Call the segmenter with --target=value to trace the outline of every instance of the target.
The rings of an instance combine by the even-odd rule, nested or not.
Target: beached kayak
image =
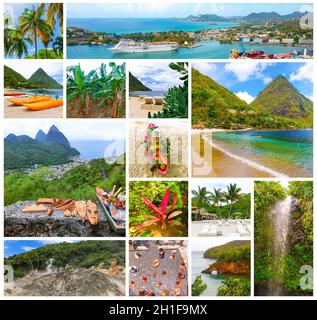
[[[22,92],[4,92],[4,96],[21,96],[26,94]]]
[[[57,99],[52,99],[48,101],[43,101],[32,103],[26,103],[22,105],[25,106],[32,110],[42,110],[51,108],[58,107],[63,105],[63,100],[61,99],[55,100]]]
[[[17,99],[11,98],[7,98],[8,101],[17,106],[21,106],[25,104],[26,103],[34,103],[42,101],[47,101],[52,100],[52,98],[48,96],[40,95],[42,96],[40,96],[35,95],[27,98]]]

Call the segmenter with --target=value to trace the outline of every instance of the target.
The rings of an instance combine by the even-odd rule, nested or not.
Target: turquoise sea
[[[194,31],[206,29],[221,29],[236,26],[239,24],[228,22],[224,22],[212,23],[208,22],[188,21],[169,18],[117,18],[81,19],[69,18],[67,21],[67,27],[79,27],[94,32],[102,32],[119,34],[136,33],[143,32],[141,33],[172,31]]]
[[[10,91],[14,91],[30,93],[35,94],[36,92],[40,94],[45,94],[47,95],[55,98],[56,96],[61,97],[63,97],[63,89],[10,89]]]
[[[130,94],[128,95],[135,97],[143,96],[148,97],[164,97],[164,96],[166,92],[164,91],[133,91],[128,93]]]
[[[107,157],[118,156],[122,155],[125,151],[124,141],[120,141],[120,140],[116,142],[112,141],[100,140],[92,140],[94,141],[88,140],[90,141],[70,141],[71,146],[76,149],[80,152],[80,158],[83,160],[89,160]]]
[[[204,252],[199,252],[195,251],[193,252],[192,253],[192,284],[195,280],[196,276],[201,275],[202,280],[206,285],[207,283],[207,289],[203,292],[201,296],[216,296],[218,288],[220,287],[222,283],[225,279],[225,277],[221,275],[214,275],[204,274],[200,272],[202,271],[208,267],[217,260],[213,259],[209,259],[203,257]]]
[[[233,131],[215,132],[207,135],[215,148],[220,150],[230,156],[232,156],[257,169],[263,170],[263,166],[267,171],[276,176],[303,177],[313,177],[313,130],[280,130],[278,131]]]
[[[113,54],[109,49],[114,46],[104,45],[100,45],[90,46],[86,45],[74,46],[67,46],[67,59],[100,59],[104,58],[115,59],[227,59],[229,56],[232,49],[243,50],[243,48],[248,51],[251,50],[264,50],[266,54],[288,53],[298,49],[302,49],[302,47],[294,47],[279,45],[264,45],[244,44],[242,49],[241,44],[228,44],[230,43],[221,44],[217,40],[212,40],[199,42],[201,46],[193,48],[179,48],[178,50],[161,52],[126,54]]]

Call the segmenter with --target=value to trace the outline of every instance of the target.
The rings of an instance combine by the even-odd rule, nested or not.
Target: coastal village
[[[163,31],[165,32],[137,33],[125,34],[124,38],[138,42],[173,43],[177,43],[180,48],[193,48],[202,46],[204,41],[217,41],[221,44],[226,43],[238,44],[269,45],[300,46],[306,48],[305,57],[308,58],[313,56],[313,34],[312,29],[309,24],[306,28],[301,28],[296,21],[288,20],[286,21],[268,21],[255,24],[245,23],[229,28],[209,29],[194,31]],[[111,46],[119,43],[123,36],[115,33],[98,32],[94,32],[84,29],[71,26],[67,28],[67,44],[71,46],[74,45],[86,45],[93,46],[104,45]],[[298,52],[297,55],[304,55],[304,52]]]

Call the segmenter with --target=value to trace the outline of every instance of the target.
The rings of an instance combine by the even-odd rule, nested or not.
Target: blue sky
[[[48,64],[46,60],[28,60],[27,64],[24,60],[11,60],[7,59],[5,62],[5,65],[11,68],[19,73],[27,79],[29,79],[32,74],[40,68],[42,68],[45,72],[59,83],[63,85],[63,62],[51,60]]]
[[[14,25],[18,25],[18,20],[19,16],[23,13],[24,9],[32,9],[34,5],[35,9],[39,6],[38,5],[37,3],[6,3],[4,6],[4,12],[13,18],[12,24]],[[58,19],[56,19],[56,21],[54,33],[54,39],[60,35],[59,27],[58,23]],[[28,50],[30,55],[34,54],[34,50],[33,45],[28,44]],[[44,45],[40,42],[42,41],[38,41],[38,49],[40,49],[44,48]],[[53,46],[50,42],[49,47]],[[45,14],[44,12],[43,18],[45,19]]]
[[[235,183],[242,189],[242,193],[251,193],[251,191],[252,183],[246,180],[232,181],[234,180],[226,179],[228,180],[225,179],[221,180],[213,180],[211,183],[209,180],[209,182],[202,180],[197,181],[195,180],[190,183],[190,189],[193,190],[198,190],[198,186],[202,187],[200,188],[206,187],[208,191],[212,191],[214,187],[215,188],[221,188],[224,192],[227,188],[227,185]]]
[[[33,139],[40,128],[46,133],[53,124],[71,141],[90,141],[94,140],[105,141],[116,140],[122,144],[125,139],[125,124],[124,120],[108,121],[104,119],[103,121],[107,121],[101,124],[100,120],[84,119],[80,119],[72,120],[70,119],[66,122],[62,120],[46,120],[38,119],[31,121],[21,121],[12,119],[11,121],[4,126],[4,132],[5,136],[11,133],[18,135],[29,135]]]
[[[156,63],[145,61],[143,62],[138,62],[129,65],[129,71],[139,80],[146,86],[155,91],[167,91],[170,87],[179,85],[183,83],[179,78],[180,74],[176,71],[171,69],[169,66],[169,62],[154,62]]]
[[[49,244],[57,243],[66,242],[65,240],[60,240],[56,241],[52,240],[5,240],[4,243],[4,257],[9,257],[13,255],[24,253],[37,248]],[[75,241],[66,241],[69,242],[77,242]]]
[[[281,14],[288,14],[299,10],[309,4],[299,3],[269,3],[262,4],[260,3],[219,3],[215,4],[209,3],[177,3],[155,2],[150,3],[146,2],[142,3],[115,3],[117,4],[109,3],[102,4],[98,3],[78,4],[69,3],[67,6],[67,14],[68,18],[95,18],[118,17],[122,18],[135,17],[143,18],[150,17],[186,17],[192,14],[196,15],[210,13],[217,14],[221,16],[243,16],[253,12],[274,11]]]
[[[206,63],[208,62],[193,63],[192,66],[219,83],[226,88],[233,92],[242,99],[249,103],[275,78],[279,75],[282,75],[290,81],[302,94],[311,99],[313,98],[313,66],[312,62],[258,62],[254,60],[238,61],[230,62]]]

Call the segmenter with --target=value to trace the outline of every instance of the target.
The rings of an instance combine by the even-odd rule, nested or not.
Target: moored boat
[[[172,51],[177,50],[179,47],[178,43],[174,42],[137,42],[132,40],[122,39],[121,39],[119,43],[114,47],[109,49],[110,50],[114,53],[118,54],[119,53],[138,53],[153,52]]]

